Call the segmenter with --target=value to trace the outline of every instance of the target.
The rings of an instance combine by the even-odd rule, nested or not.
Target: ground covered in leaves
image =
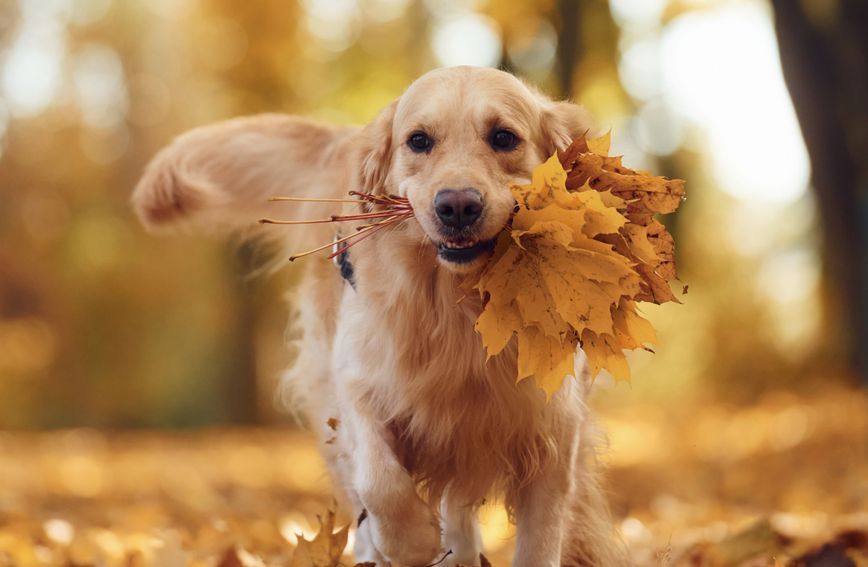
[[[269,428],[176,433],[107,433],[90,430],[0,434],[0,566],[245,567],[290,565],[299,532],[312,537],[333,496],[312,440],[303,433]],[[834,388],[815,395],[769,394],[747,408],[708,403],[682,412],[647,405],[601,410],[611,438],[609,482],[613,505],[625,537],[639,566],[761,566],[765,565],[868,566],[868,397],[862,392]],[[481,512],[486,553],[495,567],[508,565],[514,538],[502,510],[492,504]],[[338,525],[351,521],[339,516]]]

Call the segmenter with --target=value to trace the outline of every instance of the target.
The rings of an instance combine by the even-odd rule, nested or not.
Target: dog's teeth
[[[443,244],[446,248],[451,249],[460,249],[471,248],[477,244],[477,240],[469,240],[467,241],[444,241]]]

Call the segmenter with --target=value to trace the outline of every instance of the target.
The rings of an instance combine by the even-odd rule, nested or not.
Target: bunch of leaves
[[[476,326],[490,357],[498,354],[517,336],[519,380],[532,376],[549,396],[559,389],[564,378],[574,372],[574,359],[578,346],[586,353],[593,377],[605,368],[617,379],[629,379],[630,371],[623,350],[646,348],[657,339],[653,327],[638,311],[637,302],[678,301],[668,284],[677,277],[674,259],[674,240],[654,215],[675,212],[684,195],[684,182],[655,176],[624,167],[620,157],[609,157],[609,135],[596,139],[577,138],[565,151],[555,155],[533,171],[531,184],[510,187],[518,204],[509,231],[501,235],[493,257],[484,270],[475,286],[486,301]]]

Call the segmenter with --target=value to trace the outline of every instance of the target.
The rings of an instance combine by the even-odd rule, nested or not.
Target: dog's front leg
[[[512,567],[560,567],[561,558],[564,535],[564,520],[568,512],[569,492],[569,484],[561,471],[552,470],[544,473],[519,491],[517,506],[515,511],[517,530],[516,548]]]
[[[479,565],[482,548],[481,534],[477,517],[478,505],[470,505],[456,499],[447,491],[441,502],[441,516],[444,523],[442,550],[453,552],[445,559],[444,567],[455,567],[459,565]]]
[[[575,488],[575,478],[580,438],[580,403],[577,397],[578,388],[573,382],[567,382],[549,403],[547,409],[553,422],[553,429],[557,450],[553,459],[531,482],[519,489],[515,497],[515,510],[517,534],[513,567],[560,567],[565,539],[566,520],[569,516],[570,505]]]
[[[392,448],[394,440],[383,424],[364,411],[355,408],[350,410],[355,446],[352,458],[355,468],[353,475],[354,488],[367,512],[367,516],[362,522],[369,522],[368,530],[373,544],[381,554],[393,564],[416,566],[426,565],[434,559],[440,550],[440,526],[430,506],[418,496],[411,476],[398,461]]]

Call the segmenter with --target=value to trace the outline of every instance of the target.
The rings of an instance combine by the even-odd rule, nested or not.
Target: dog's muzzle
[[[483,214],[484,204],[480,192],[472,187],[463,189],[443,189],[437,192],[433,204],[435,214],[441,225],[441,238],[437,243],[439,257],[444,260],[456,264],[466,264],[493,250],[494,246],[494,240],[481,240],[473,235],[475,226]]]

